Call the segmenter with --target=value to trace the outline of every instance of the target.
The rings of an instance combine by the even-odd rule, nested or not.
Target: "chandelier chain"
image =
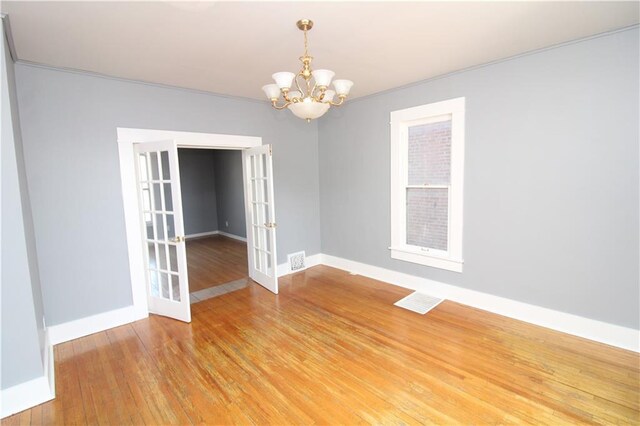
[[[304,56],[308,56],[308,42],[307,35],[307,31],[305,28],[304,33],[304,47],[305,51],[304,52]]]

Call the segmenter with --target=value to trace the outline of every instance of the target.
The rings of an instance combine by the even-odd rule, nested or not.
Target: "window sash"
[[[449,257],[449,255],[451,244],[450,237],[451,215],[451,185],[406,185],[404,193],[403,214],[404,222],[401,226],[401,235],[404,246],[407,250],[421,254],[442,257]],[[447,250],[443,250],[428,246],[412,245],[407,242],[408,235],[407,212],[407,189],[447,189],[447,196],[448,200],[447,205]]]

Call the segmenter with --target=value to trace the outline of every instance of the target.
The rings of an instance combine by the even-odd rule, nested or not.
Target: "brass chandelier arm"
[[[287,89],[282,89],[281,92],[283,97],[285,101],[285,103],[293,103],[294,101],[295,100],[289,97],[289,92],[291,92]]]
[[[322,99],[326,90],[326,86],[318,86],[316,82],[311,92],[311,97],[315,100],[319,102],[323,100]],[[320,93],[316,94],[316,90],[320,90]]]
[[[294,79],[294,81],[301,95],[301,98],[304,98],[306,95],[306,93],[301,87],[298,80],[299,77],[303,77],[304,80],[304,77],[302,71],[300,71],[296,76]]]
[[[280,110],[287,108],[289,105],[293,103],[294,102],[289,101],[285,102],[282,106],[280,106],[277,104],[277,100],[273,99],[272,100],[272,105],[275,109]]]
[[[330,104],[330,105],[335,106],[339,106],[343,104],[346,98],[346,95],[339,95],[340,100],[338,101],[340,102],[335,102],[331,101]]]

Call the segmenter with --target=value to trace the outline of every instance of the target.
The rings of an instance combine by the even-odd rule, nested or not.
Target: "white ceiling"
[[[297,71],[303,50],[303,36],[294,23],[301,18],[311,18],[316,24],[309,34],[310,52],[315,58],[314,67],[333,69],[337,77],[354,80],[353,97],[362,96],[525,52],[639,23],[639,2],[631,2],[324,2],[16,2],[2,0],[1,10],[9,14],[17,55],[20,60],[99,73],[119,77],[251,98],[263,99],[261,85],[271,82],[270,75],[277,71]]]

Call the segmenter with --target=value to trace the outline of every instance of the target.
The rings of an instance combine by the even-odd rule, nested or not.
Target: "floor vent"
[[[296,253],[288,254],[288,260],[290,271],[297,271],[302,270],[306,268],[305,261],[305,251],[301,251]]]
[[[431,296],[421,293],[415,292],[402,299],[395,303],[394,305],[407,309],[420,314],[424,314],[434,308],[444,300]]]

